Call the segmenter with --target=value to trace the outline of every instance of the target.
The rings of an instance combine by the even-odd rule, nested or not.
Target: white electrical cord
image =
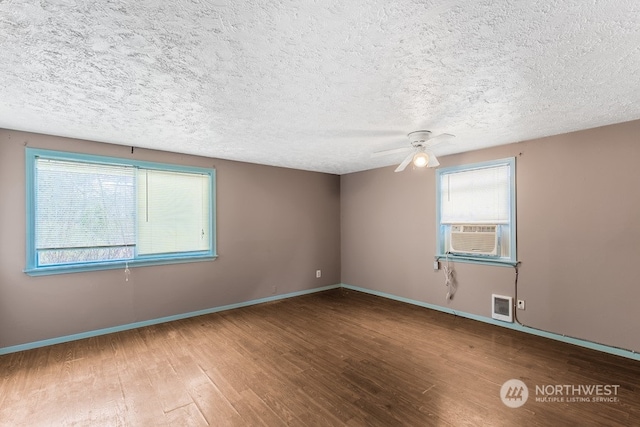
[[[447,288],[446,301],[451,300],[455,292],[455,285],[453,281],[453,271],[449,263],[448,254],[447,252],[445,259],[446,259],[446,263],[443,267],[443,271],[445,276],[445,285]]]
[[[125,281],[127,281],[128,283],[129,279],[130,271],[128,267],[128,262],[125,263],[125,268],[124,272],[125,276]]]

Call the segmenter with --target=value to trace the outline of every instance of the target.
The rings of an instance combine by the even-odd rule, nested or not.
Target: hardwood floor
[[[171,426],[336,425],[485,426],[640,425],[640,362],[606,354],[406,304],[348,290],[341,289],[12,354],[0,356],[0,426]],[[620,385],[614,402],[539,402],[536,387],[563,385]],[[530,396],[524,405],[513,410],[503,404],[499,394],[502,384],[513,377],[527,384]]]

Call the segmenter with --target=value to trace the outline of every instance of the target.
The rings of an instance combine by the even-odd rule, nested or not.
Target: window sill
[[[120,269],[148,266],[209,261],[217,260],[217,254],[208,254],[200,256],[191,256],[156,259],[145,259],[131,260],[126,262],[119,261],[99,263],[51,266],[32,268],[26,268],[23,272],[30,276],[40,276],[72,273],[94,271]]]
[[[477,257],[469,256],[458,255],[448,254],[439,254],[434,257],[436,261],[446,261],[447,259],[451,262],[455,262],[476,264],[497,266],[504,267],[516,267],[519,263],[519,261],[514,261],[510,259],[500,258]]]

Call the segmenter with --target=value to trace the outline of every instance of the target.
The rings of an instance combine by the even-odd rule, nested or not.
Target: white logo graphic
[[[525,383],[517,379],[510,379],[503,384],[500,391],[500,396],[503,403],[510,408],[517,408],[523,405],[527,401],[529,394],[528,388]]]

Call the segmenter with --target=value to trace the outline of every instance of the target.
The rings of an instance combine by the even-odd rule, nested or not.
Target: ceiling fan
[[[409,154],[399,165],[394,172],[401,172],[413,161],[415,167],[436,167],[440,164],[438,160],[431,149],[435,145],[455,136],[454,135],[445,133],[433,136],[431,131],[425,130],[419,130],[407,134],[411,146],[381,151],[373,153],[371,157],[377,157],[404,152],[410,150]]]

